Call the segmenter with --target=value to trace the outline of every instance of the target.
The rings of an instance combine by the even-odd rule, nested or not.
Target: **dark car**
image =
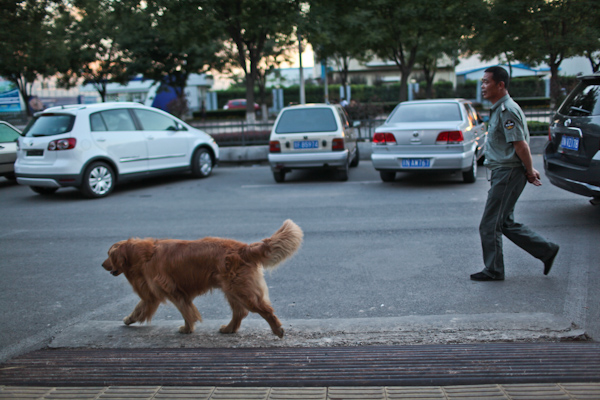
[[[600,204],[600,72],[581,77],[579,83],[562,104],[551,123],[549,131],[549,141],[544,152],[544,166],[546,175],[552,184],[566,190],[583,196],[592,197],[591,203],[595,205]]]

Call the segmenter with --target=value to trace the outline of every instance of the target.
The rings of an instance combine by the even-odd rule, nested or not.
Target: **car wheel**
[[[396,172],[390,171],[380,171],[380,177],[383,182],[392,182],[394,181],[396,176]]]
[[[359,164],[360,159],[359,150],[358,146],[356,146],[355,156],[352,161],[350,165],[351,168],[357,167]]]
[[[113,190],[115,182],[115,176],[111,167],[107,164],[103,162],[95,162],[87,167],[83,175],[82,184],[80,189],[83,195],[88,198],[100,198],[109,195]]]
[[[277,171],[273,171],[273,175],[274,179],[277,183],[281,183],[284,182],[285,178],[286,172],[285,170],[281,170]]]
[[[463,171],[463,179],[465,183],[473,183],[476,181],[477,177],[477,161],[476,156],[474,156],[472,162],[471,168],[467,171]]]
[[[346,181],[348,180],[349,172],[349,163],[346,163],[345,166],[337,170],[337,174],[338,180],[342,181]]]
[[[211,155],[207,149],[201,148],[196,151],[192,159],[192,163],[191,167],[192,171],[192,175],[197,178],[203,178],[208,177],[211,173],[213,169],[213,163]]]
[[[41,195],[50,195],[55,193],[58,189],[58,188],[43,187],[31,186],[30,185],[31,190],[32,190],[36,193],[40,194]]]

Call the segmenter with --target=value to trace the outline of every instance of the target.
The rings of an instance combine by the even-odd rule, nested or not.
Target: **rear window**
[[[425,103],[423,104],[407,104],[401,105],[395,109],[388,122],[394,123],[403,122],[430,122],[453,121],[461,121],[462,119],[459,103]]]
[[[24,136],[31,137],[53,136],[69,132],[71,131],[75,120],[75,116],[70,114],[42,114],[42,115],[35,117],[28,125],[23,132]]]
[[[336,120],[332,109],[328,108],[299,108],[293,109],[285,110],[280,118],[275,131],[278,134],[313,132],[333,132],[338,129]]]
[[[581,82],[568,97],[561,107],[559,113],[566,116],[583,116],[600,115],[600,82],[596,81],[591,82]]]

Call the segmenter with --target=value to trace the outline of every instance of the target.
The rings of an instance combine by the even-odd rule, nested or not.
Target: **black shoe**
[[[553,253],[550,258],[546,261],[544,263],[544,275],[548,275],[553,265],[555,259],[559,251],[560,248],[557,244],[556,247]]]
[[[481,272],[470,275],[470,279],[476,281],[502,281],[505,279],[503,278],[494,278],[482,272]]]

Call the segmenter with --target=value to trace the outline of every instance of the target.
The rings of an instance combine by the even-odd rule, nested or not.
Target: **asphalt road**
[[[191,239],[207,236],[229,237],[250,243],[269,236],[289,217],[304,229],[305,242],[297,256],[266,277],[274,307],[281,321],[306,320],[325,324],[333,319],[385,321],[389,318],[419,316],[432,317],[546,313],[567,318],[594,339],[600,338],[600,278],[596,272],[600,255],[600,207],[591,206],[587,199],[558,189],[543,178],[543,187],[528,186],[517,205],[515,218],[562,246],[550,276],[542,275],[543,265],[505,239],[506,281],[480,284],[469,280],[469,274],[482,270],[478,225],[489,185],[482,167],[474,184],[463,184],[460,175],[448,176],[399,175],[395,183],[383,183],[369,161],[362,161],[359,167],[351,170],[349,182],[338,182],[331,173],[295,171],[287,176],[284,184],[275,184],[268,166],[219,166],[208,179],[196,180],[181,176],[121,185],[109,198],[85,201],[75,189],[64,189],[51,196],[40,196],[28,189],[0,178],[0,309],[0,360],[47,344],[55,336],[73,326],[98,321],[120,322],[138,302],[124,276],[114,278],[100,266],[111,243],[134,236]],[[229,319],[230,311],[221,293],[217,291],[194,301],[206,321]],[[153,321],[158,324],[182,321],[177,309],[169,305],[162,305]],[[541,156],[535,156],[536,168],[543,172]]]

